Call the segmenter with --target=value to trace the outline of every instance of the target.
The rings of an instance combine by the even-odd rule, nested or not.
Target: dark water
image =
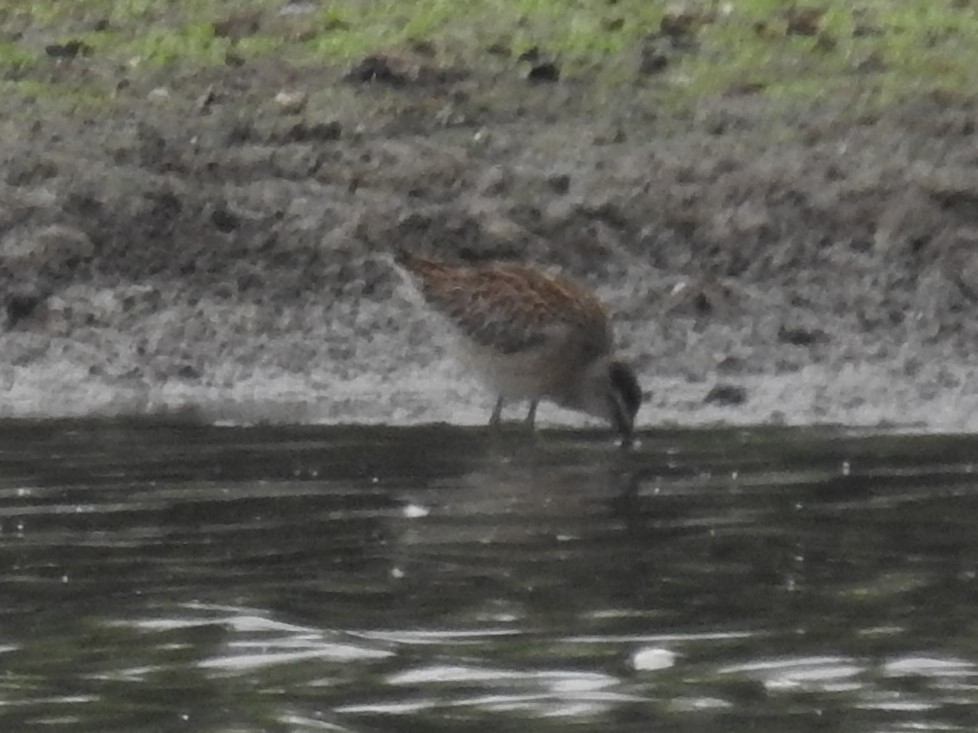
[[[0,424],[0,731],[851,731],[978,731],[978,437],[866,435],[834,431],[744,430],[652,432],[632,454],[619,453],[602,434],[546,433],[535,442],[517,432],[492,441],[482,431],[446,428],[224,428],[95,422]]]

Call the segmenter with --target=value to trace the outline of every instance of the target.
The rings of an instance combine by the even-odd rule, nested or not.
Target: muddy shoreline
[[[957,431],[978,429],[974,352],[978,337],[978,164],[974,134],[978,113],[972,103],[928,94],[870,119],[853,119],[843,110],[773,107],[758,96],[706,99],[686,118],[658,115],[624,93],[599,113],[583,114],[565,82],[527,88],[525,79],[446,79],[393,88],[369,82],[352,89],[339,73],[322,83],[345,84],[343,93],[393,101],[380,112],[282,108],[275,94],[313,83],[312,79],[249,67],[169,86],[134,89],[107,114],[46,115],[44,107],[19,108],[0,145],[0,280],[7,319],[0,333],[0,415],[10,417],[191,411],[207,420],[329,422],[480,422],[490,400],[446,359],[444,344],[409,298],[389,266],[388,243],[395,242],[445,257],[532,262],[593,285],[614,312],[622,348],[635,362],[650,397],[639,418],[643,425],[840,423]],[[520,85],[521,115],[465,107],[465,100],[508,93]],[[542,422],[576,422],[566,414],[543,411]]]

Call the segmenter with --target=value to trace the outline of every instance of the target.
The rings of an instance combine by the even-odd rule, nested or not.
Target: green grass
[[[41,72],[53,62],[44,56],[44,44],[74,38],[91,45],[95,54],[80,63],[102,63],[149,68],[173,65],[194,68],[222,65],[230,49],[246,59],[273,55],[293,64],[343,66],[368,53],[424,42],[430,44],[444,62],[483,67],[492,60],[486,50],[493,43],[510,51],[510,65],[519,54],[534,45],[559,58],[565,76],[587,77],[604,86],[635,82],[635,59],[641,42],[656,32],[670,0],[428,0],[335,0],[306,15],[280,16],[281,0],[188,0],[179,3],[162,0],[38,0],[28,3],[0,0],[0,28],[10,40],[0,44],[0,80],[19,82],[32,68]],[[816,36],[787,34],[784,0],[700,0],[706,16],[695,33],[696,51],[674,55],[665,72],[646,78],[645,84],[675,98],[693,100],[746,88],[776,100],[817,99],[843,94],[885,105],[920,91],[941,90],[973,97],[978,88],[978,6],[951,0],[814,0],[801,4],[824,9]],[[217,36],[213,23],[250,12],[261,18],[259,32],[233,40]],[[96,20],[108,21],[107,30],[94,30]]]
[[[942,90],[974,95],[978,88],[978,78],[972,72],[978,62],[978,10],[956,7],[954,0],[879,0],[857,4],[838,1],[817,4],[826,11],[819,25],[819,36],[788,35],[782,10],[786,4],[765,0],[754,0],[739,6],[738,15],[718,20],[702,34],[703,53],[691,58],[684,66],[691,88],[698,93],[716,92],[745,83],[756,83],[770,96],[783,98],[825,96],[857,90],[886,104],[921,90]],[[765,24],[767,33],[757,32],[758,24]]]
[[[8,75],[18,73],[21,69],[33,67],[39,61],[40,57],[39,53],[21,44],[10,42],[0,42],[0,66],[6,71]]]

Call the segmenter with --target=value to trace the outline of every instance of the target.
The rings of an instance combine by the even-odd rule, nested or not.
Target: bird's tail
[[[447,265],[438,261],[411,251],[400,245],[396,245],[392,247],[394,262],[408,272],[416,276],[426,277],[432,274],[443,272],[451,268]]]
[[[409,272],[414,272],[422,267],[422,263],[433,262],[427,258],[412,252],[401,243],[391,243],[390,231],[381,223],[376,221],[365,213],[361,213],[357,216],[354,226],[355,235],[362,242],[379,253],[387,253],[395,265]]]
[[[402,245],[394,245],[392,248],[393,257],[396,264],[410,270],[412,262],[416,261],[418,256],[411,252]]]

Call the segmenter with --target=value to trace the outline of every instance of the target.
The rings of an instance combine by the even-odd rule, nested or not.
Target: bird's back
[[[430,306],[448,318],[464,336],[479,344],[504,354],[513,354],[552,344],[571,343],[584,359],[594,358],[608,351],[612,344],[612,335],[605,309],[590,291],[565,279],[551,276],[529,268],[510,265],[481,265],[473,266],[448,264],[402,250],[397,253],[397,262],[413,276],[421,293]]]

